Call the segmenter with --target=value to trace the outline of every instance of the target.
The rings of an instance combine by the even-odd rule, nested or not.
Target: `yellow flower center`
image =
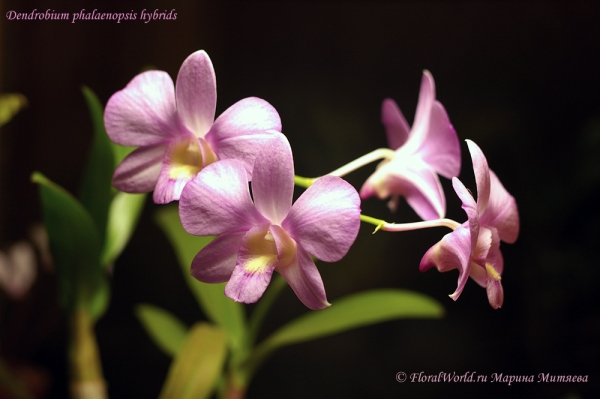
[[[216,155],[205,140],[195,138],[189,140],[185,140],[178,142],[171,146],[169,155],[171,162],[169,173],[169,177],[174,180],[181,179],[190,179],[199,173],[202,168],[218,160]]]
[[[246,258],[245,269],[248,273],[262,273],[274,264],[276,264],[276,269],[288,266],[294,259],[296,255],[296,244],[294,240],[281,229],[282,234],[280,234],[282,248],[281,249],[281,256],[278,260],[278,253],[276,243],[270,228],[256,233],[249,237],[247,244],[250,252]]]
[[[500,281],[501,280],[501,276],[500,275],[493,266],[492,266],[488,263],[486,263],[485,268],[487,272],[488,276],[489,276],[496,281]]]

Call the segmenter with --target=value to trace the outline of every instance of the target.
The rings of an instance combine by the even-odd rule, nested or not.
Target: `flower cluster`
[[[279,114],[270,104],[259,98],[241,99],[215,120],[216,82],[212,62],[203,50],[189,56],[181,66],[175,87],[170,77],[163,71],[148,71],[137,76],[122,90],[113,95],[106,106],[105,124],[108,135],[115,143],[138,147],[116,169],[112,182],[118,189],[129,192],[154,192],[153,200],[161,205],[178,199],[181,224],[191,235],[218,236],[197,254],[191,265],[191,274],[199,280],[208,283],[227,282],[224,294],[236,301],[253,304],[262,296],[275,270],[284,277],[302,302],[313,310],[329,306],[322,280],[312,257],[333,263],[344,257],[357,237],[360,221],[379,220],[361,215],[360,200],[374,196],[383,199],[390,198],[389,207],[395,212],[402,196],[424,222],[400,225],[378,222],[378,227],[389,232],[444,225],[454,229],[426,253],[421,262],[421,271],[434,266],[440,271],[459,269],[458,287],[451,297],[457,300],[469,276],[486,289],[491,306],[498,309],[504,300],[501,279],[503,264],[499,241],[511,243],[517,239],[519,224],[516,203],[489,169],[484,155],[475,143],[467,141],[476,177],[478,195],[476,200],[458,179],[461,162],[461,152],[457,135],[442,104],[436,100],[434,80],[428,71],[424,71],[414,123],[411,129],[396,103],[390,98],[382,102],[382,118],[390,148],[377,150],[323,177],[306,180],[306,190],[292,206],[294,185],[303,179],[294,175],[292,151],[282,129]],[[469,220],[462,224],[445,219],[446,201],[438,175],[451,179]],[[380,158],[384,159],[358,192],[340,176]]]

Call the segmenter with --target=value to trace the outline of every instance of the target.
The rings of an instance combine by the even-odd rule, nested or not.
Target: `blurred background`
[[[464,139],[472,139],[482,148],[491,167],[518,202],[522,231],[515,245],[503,244],[505,304],[496,312],[488,305],[485,291],[470,280],[457,303],[447,297],[455,288],[457,273],[418,272],[419,259],[447,230],[371,234],[372,226],[364,225],[347,258],[335,264],[319,264],[330,301],[361,290],[392,287],[419,291],[439,300],[447,310],[443,320],[410,320],[389,322],[278,350],[262,368],[249,388],[248,398],[342,398],[385,397],[588,398],[600,394],[600,332],[598,247],[600,211],[600,2],[349,1],[83,1],[0,1],[0,92],[20,92],[28,98],[28,106],[0,132],[0,250],[28,237],[31,227],[41,220],[37,188],[30,181],[31,172],[38,170],[73,193],[77,190],[92,136],[92,125],[80,88],[86,84],[104,103],[146,66],[166,71],[175,79],[183,59],[200,48],[208,52],[216,69],[218,96],[217,115],[243,97],[259,96],[276,107],[294,152],[297,175],[319,176],[387,143],[380,121],[381,101],[393,97],[412,124],[423,69],[432,71],[438,95],[460,137],[463,153],[462,181],[475,192],[471,162]],[[114,266],[111,306],[96,328],[111,399],[157,397],[171,360],[154,346],[133,314],[134,305],[145,302],[165,308],[189,324],[204,318],[183,280],[173,252],[152,218],[157,206],[149,201],[131,243]],[[56,302],[56,277],[50,268],[40,267],[32,288],[20,302],[0,293],[0,351],[38,386],[41,398],[67,397],[65,319]],[[399,372],[525,375],[589,375],[588,383],[490,383],[397,383],[394,377]],[[135,12],[136,21],[19,21],[6,19],[7,11],[30,12],[36,9],[42,12]],[[263,336],[306,310],[288,288],[269,314]],[[363,213],[396,222],[419,220],[406,203],[392,216],[383,202],[374,199],[363,202]],[[461,222],[466,218],[448,180],[444,180],[449,217]],[[142,11],[176,12],[176,20],[143,22],[138,17]],[[346,177],[358,189],[375,168],[374,163]]]

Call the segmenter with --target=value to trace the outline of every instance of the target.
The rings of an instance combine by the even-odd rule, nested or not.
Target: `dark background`
[[[484,290],[470,280],[457,303],[447,297],[456,287],[456,273],[418,272],[419,259],[447,230],[371,234],[372,227],[365,224],[348,257],[335,264],[319,264],[330,302],[344,295],[372,288],[392,287],[416,290],[438,299],[447,310],[444,320],[412,320],[389,322],[282,349],[264,365],[249,388],[248,398],[478,397],[495,398],[588,398],[600,392],[600,337],[598,239],[600,184],[600,4],[596,2],[497,2],[427,1],[420,2],[314,1],[294,2],[166,1],[0,1],[0,92],[23,92],[30,106],[3,128],[0,138],[0,244],[3,248],[26,236],[31,224],[41,219],[36,187],[28,179],[37,169],[72,192],[76,191],[91,140],[91,125],[80,87],[87,84],[104,103],[147,65],[167,71],[174,79],[183,60],[194,51],[205,48],[212,60],[217,74],[218,114],[243,97],[261,96],[277,108],[294,152],[297,174],[317,177],[387,143],[379,120],[381,100],[392,96],[412,123],[423,68],[431,71],[436,81],[438,99],[443,103],[461,140],[463,155],[462,181],[474,191],[473,172],[464,139],[473,139],[484,151],[490,164],[519,205],[522,231],[516,245],[503,244],[505,304],[500,311],[490,308]],[[111,398],[156,398],[170,362],[151,342],[133,315],[133,305],[144,302],[164,307],[189,324],[203,318],[182,279],[173,252],[151,218],[157,207],[149,202],[131,243],[115,266],[111,307],[96,328]],[[29,297],[17,304],[2,296],[0,327],[3,356],[35,368],[47,387],[47,398],[67,397],[65,321],[54,300],[56,276],[42,269]],[[589,383],[448,384],[395,382],[398,371],[528,375],[588,375]],[[95,8],[102,12],[177,11],[175,21],[7,21],[6,11],[90,12]],[[306,310],[288,288],[267,319],[265,334]],[[396,215],[390,215],[382,201],[368,200],[362,205],[363,213],[397,222],[418,220],[405,203]],[[444,180],[450,217],[462,222],[466,218],[448,180]],[[371,165],[346,177],[358,189],[375,167]]]

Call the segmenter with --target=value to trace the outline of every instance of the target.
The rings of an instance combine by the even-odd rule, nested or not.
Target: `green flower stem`
[[[71,387],[71,395],[72,399],[107,399],[108,397],[105,381],[103,377],[101,364],[98,347],[94,331],[92,318],[86,309],[81,308],[75,310],[70,316],[70,325],[69,360]]]
[[[364,222],[377,226],[373,233],[374,233],[380,230],[391,232],[399,232],[436,227],[447,227],[454,230],[460,226],[460,224],[453,220],[445,218],[409,223],[403,223],[399,224],[393,223],[389,223],[383,220],[361,214],[360,219]]]
[[[266,292],[258,303],[249,320],[248,329],[248,346],[252,347],[255,343],[258,332],[268,311],[273,303],[284,287],[288,284],[281,274],[277,273],[274,277]]]
[[[342,177],[357,169],[370,163],[382,159],[392,159],[396,152],[388,148],[380,148],[362,156],[351,162],[327,174],[329,176],[335,176]],[[309,187],[320,177],[314,178],[308,178],[299,176],[295,176],[294,180],[296,185],[305,188]]]
[[[356,170],[372,162],[383,159],[391,159],[395,156],[395,151],[388,148],[380,148],[362,156],[351,162],[327,174],[328,175],[341,177],[346,175],[351,172]]]
[[[294,176],[294,184],[300,187],[307,188],[311,186],[317,178],[309,178],[298,176]]]

